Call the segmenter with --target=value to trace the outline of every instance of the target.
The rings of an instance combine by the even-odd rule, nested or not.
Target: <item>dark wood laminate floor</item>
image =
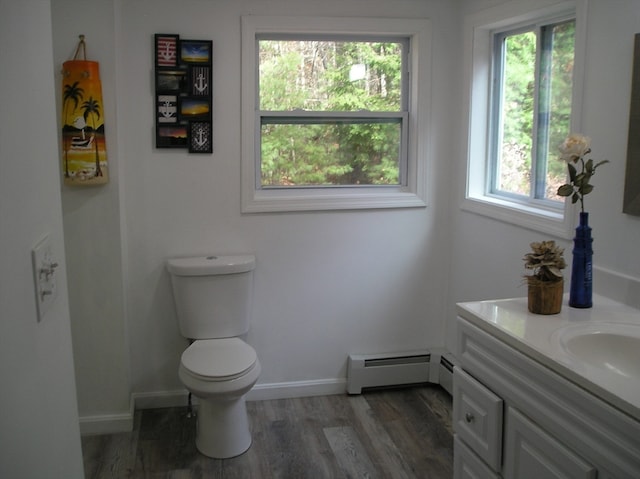
[[[439,386],[430,385],[403,389],[370,391],[356,396],[340,395],[247,402],[254,444],[247,452],[235,458],[220,460],[211,459],[198,453],[195,447],[195,419],[188,419],[186,407],[135,411],[133,432],[82,437],[86,479],[101,478],[260,478],[309,479],[340,478],[407,478],[435,479],[452,477],[453,449],[451,418],[451,397]]]

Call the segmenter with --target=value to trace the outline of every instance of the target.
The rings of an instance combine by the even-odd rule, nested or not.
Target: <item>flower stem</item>
[[[581,212],[584,213],[584,196],[579,190],[578,192],[580,200],[581,206]],[[581,172],[583,176],[585,172],[585,163],[584,158],[582,155],[580,158],[582,170]]]

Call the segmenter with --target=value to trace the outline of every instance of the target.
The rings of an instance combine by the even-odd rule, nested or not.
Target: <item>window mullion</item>
[[[490,160],[487,165],[489,172],[486,183],[486,191],[493,194],[497,192],[499,184],[498,179],[500,175],[501,147],[503,131],[503,119],[502,110],[504,91],[504,68],[506,48],[505,41],[506,36],[503,34],[498,34],[495,38],[493,57],[494,61],[493,68],[493,75],[491,109],[491,117],[489,123],[489,156]]]
[[[311,111],[303,110],[277,111],[261,110],[256,113],[262,118],[278,119],[284,123],[289,121],[294,122],[303,122],[311,120],[353,120],[354,122],[361,120],[368,122],[375,122],[376,120],[387,121],[390,119],[401,119],[407,115],[408,111],[375,111],[375,112],[363,110],[357,111]]]
[[[538,33],[538,50],[537,59],[535,122],[534,127],[535,137],[534,152],[532,160],[532,195],[534,199],[545,199],[546,193],[547,157],[549,145],[549,133],[551,114],[550,100],[551,96],[551,86],[553,39],[553,27],[543,26]]]

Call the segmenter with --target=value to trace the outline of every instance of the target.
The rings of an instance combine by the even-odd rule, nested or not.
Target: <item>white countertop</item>
[[[457,303],[458,314],[493,336],[580,386],[636,419],[640,421],[640,362],[635,371],[635,378],[614,373],[604,368],[588,364],[566,351],[561,344],[561,338],[564,332],[585,328],[592,329],[613,323],[618,326],[635,328],[640,326],[640,311],[602,296],[594,295],[592,308],[578,309],[569,307],[567,294],[563,302],[562,311],[556,315],[539,315],[530,313],[527,308],[527,298],[523,298]],[[596,351],[602,357],[603,351]]]

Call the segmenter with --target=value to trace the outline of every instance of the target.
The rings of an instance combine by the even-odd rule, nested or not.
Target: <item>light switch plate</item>
[[[56,269],[58,265],[53,255],[51,242],[48,233],[32,250],[32,262],[38,317],[38,322],[42,321],[45,315],[57,298],[58,291],[56,277]]]

